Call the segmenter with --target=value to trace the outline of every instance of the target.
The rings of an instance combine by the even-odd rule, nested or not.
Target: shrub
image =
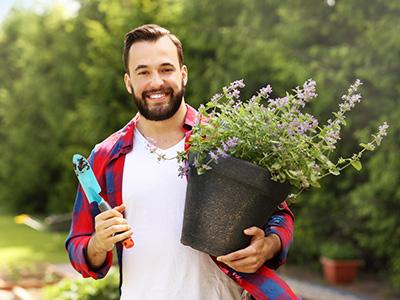
[[[119,283],[119,275],[117,269],[111,269],[107,276],[104,278],[99,280],[87,279],[73,279],[67,278],[52,286],[48,286],[43,290],[44,299],[49,300],[57,299],[58,300],[116,300],[120,299],[118,281]]]

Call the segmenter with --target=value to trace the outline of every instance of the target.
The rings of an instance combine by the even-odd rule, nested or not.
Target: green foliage
[[[63,162],[65,148],[68,144],[68,117],[75,107],[75,103],[83,88],[84,80],[76,82],[79,72],[78,68],[80,57],[79,49],[75,48],[74,24],[73,20],[64,19],[61,12],[56,7],[40,16],[29,11],[15,12],[3,23],[0,55],[5,55],[6,59],[1,62],[1,69],[10,71],[13,76],[11,79],[7,73],[2,72],[0,83],[1,96],[0,121],[3,125],[0,129],[0,134],[3,138],[0,165],[1,172],[0,177],[1,186],[0,199],[12,203],[14,210],[19,212],[26,211],[44,212],[52,208],[56,210],[65,210],[67,206],[53,204],[60,201],[59,196],[69,193],[69,197],[73,197],[73,180],[68,184],[63,184],[62,192],[58,187],[62,178],[69,180],[73,177],[65,177]]]
[[[357,250],[351,243],[345,242],[336,243],[332,242],[327,242],[322,245],[321,248],[320,252],[322,256],[332,259],[341,260],[346,260],[357,259],[359,258],[359,254]]]
[[[336,154],[330,158],[339,160],[342,153],[358,152],[358,140],[366,140],[370,120],[387,120],[391,127],[385,140],[374,156],[365,155],[361,174],[348,167],[339,179],[332,176],[324,179],[321,189],[305,193],[296,205],[296,234],[290,260],[309,264],[310,260],[317,257],[320,244],[327,235],[350,240],[360,251],[370,271],[390,272],[392,283],[400,289],[400,230],[400,185],[400,161],[398,157],[400,130],[399,83],[400,65],[399,53],[400,45],[400,6],[397,0],[358,0],[338,1],[331,8],[325,1],[269,0],[207,0],[201,1],[179,0],[109,0],[80,0],[81,8],[75,17],[66,18],[60,8],[52,7],[40,13],[30,10],[13,9],[0,26],[0,210],[7,208],[15,212],[71,211],[77,184],[71,166],[71,156],[77,152],[88,155],[94,145],[127,122],[136,112],[123,84],[123,67],[121,57],[124,32],[144,23],[157,23],[170,29],[182,40],[189,72],[186,100],[196,107],[217,92],[220,87],[238,78],[245,78],[248,84],[242,95],[248,99],[251,93],[268,83],[274,86],[274,97],[311,77],[318,82],[319,100],[305,109],[311,114],[318,115],[323,123],[337,106],[344,86],[358,78],[365,83],[363,94],[366,100],[349,116],[348,129],[343,128],[342,137],[346,142],[338,144]],[[360,168],[359,163],[352,163],[356,169]]]
[[[61,300],[116,300],[120,298],[119,291],[119,275],[117,269],[111,269],[105,278],[99,280],[95,280],[90,278],[83,279],[71,279],[67,278],[52,286],[46,287],[43,292],[44,298],[50,300],[54,299]]]
[[[332,113],[335,117],[322,127],[314,116],[302,112],[305,105],[312,100],[317,97],[315,81],[311,80],[306,81],[302,88],[298,87],[284,97],[271,99],[269,94],[273,92],[271,86],[264,87],[247,102],[241,102],[239,88],[243,88],[245,83],[241,80],[233,82],[229,87],[223,87],[223,94],[216,94],[213,99],[200,107],[199,112],[205,121],[197,120],[190,138],[191,151],[196,153],[195,164],[198,174],[202,174],[211,168],[210,164],[218,161],[219,157],[228,155],[248,161],[269,171],[272,179],[278,182],[288,182],[297,188],[300,192],[304,189],[311,187],[320,187],[319,180],[329,175],[339,175],[342,170],[351,165],[357,170],[361,170],[360,158],[365,150],[373,151],[381,142],[386,133],[387,124],[380,126],[379,131],[368,144],[361,144],[363,149],[348,158],[340,158],[336,164],[329,157],[335,149],[340,136],[341,127],[346,125],[345,116],[361,99],[361,94],[356,94],[358,86],[362,83],[358,81],[350,87],[347,94],[342,96],[343,102],[339,104],[339,111]]]

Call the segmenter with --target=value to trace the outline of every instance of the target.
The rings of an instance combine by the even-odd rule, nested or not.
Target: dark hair
[[[128,64],[129,66],[129,51],[131,47],[135,42],[144,41],[156,41],[164,36],[168,36],[177,48],[177,52],[180,66],[184,65],[183,64],[183,51],[182,44],[178,38],[168,30],[158,25],[152,24],[146,24],[132,30],[125,34],[124,42],[123,57],[123,61],[126,73],[129,73]]]

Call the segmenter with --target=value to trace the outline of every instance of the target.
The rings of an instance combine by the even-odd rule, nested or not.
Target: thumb
[[[265,234],[263,230],[255,226],[248,228],[244,230],[244,233],[249,236],[254,236],[254,238],[261,238],[265,236]]]

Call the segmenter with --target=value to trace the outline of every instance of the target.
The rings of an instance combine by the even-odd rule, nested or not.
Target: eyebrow
[[[138,65],[135,69],[134,71],[136,72],[137,71],[140,69],[143,69],[149,67],[146,65]]]
[[[148,68],[148,65],[139,65],[135,68],[134,72],[135,70],[135,72],[141,69],[142,69]],[[167,63],[163,63],[162,62],[161,67],[170,66],[168,67],[173,67],[175,70],[175,66],[171,63],[165,62]]]

